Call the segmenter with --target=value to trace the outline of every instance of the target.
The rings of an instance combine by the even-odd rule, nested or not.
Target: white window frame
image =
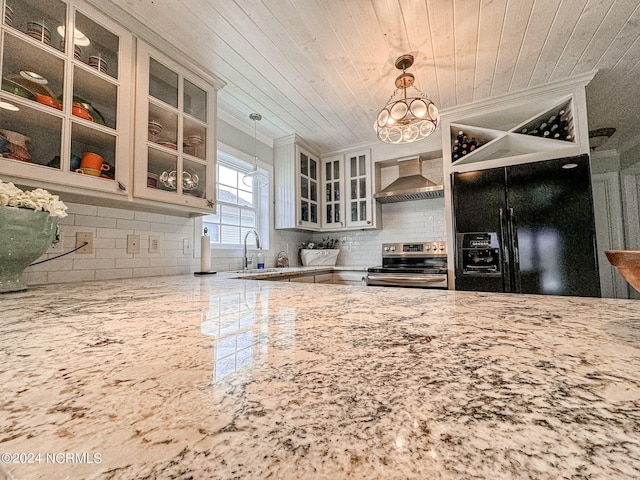
[[[269,191],[273,180],[272,169],[266,164],[258,160],[258,167],[261,172],[267,176],[268,182],[266,186],[260,188],[254,192],[254,205],[256,205],[256,230],[259,234],[263,250],[267,250],[270,244],[269,237],[269,224],[270,212]],[[219,164],[227,165],[240,171],[244,170],[249,171],[253,168],[253,158],[246,154],[229,146],[222,147],[219,143],[219,148],[217,152],[217,160]],[[211,248],[219,250],[223,249],[232,250],[243,249],[243,242],[244,238],[240,238],[240,244],[218,243],[211,242]],[[254,249],[256,245],[254,236],[250,235],[247,240],[249,248]],[[219,200],[217,200],[218,214],[220,210],[221,205]],[[203,219],[204,224],[207,220],[206,215]]]

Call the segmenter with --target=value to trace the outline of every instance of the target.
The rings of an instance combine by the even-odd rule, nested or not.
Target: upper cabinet
[[[4,4],[2,24],[2,88],[0,92],[0,168],[3,177],[19,179],[22,183],[93,195],[126,196],[130,179],[130,108],[127,104],[131,95],[133,38],[128,32],[96,11],[58,0],[21,0]]]
[[[321,166],[319,158],[295,135],[279,139],[274,142],[275,192],[275,229],[286,229],[295,228],[307,230],[320,230],[320,211],[321,205],[320,198]]]
[[[499,98],[451,109],[442,118],[444,165],[447,172],[461,172],[519,163],[524,163],[579,155],[588,152],[588,133],[584,87],[593,75],[586,77]]]
[[[376,221],[380,216],[375,209],[380,207],[373,199],[373,190],[372,186],[374,180],[370,150],[366,150],[349,154],[345,154],[346,196],[346,209],[347,207],[346,224],[346,228],[377,228]]]
[[[372,198],[374,180],[370,149],[361,151],[333,156],[323,159],[322,177],[323,191],[323,207],[322,230],[331,231],[346,229],[358,229],[379,228],[378,222],[381,218],[380,207]]]
[[[298,229],[314,231],[333,231],[353,229],[379,228],[380,206],[373,201],[372,194],[373,176],[370,150],[336,155],[320,160],[296,134],[274,141],[275,190],[275,229]]]
[[[190,210],[208,213],[215,213],[215,166],[216,160],[215,127],[217,90],[214,85],[188,70],[145,43],[138,41],[136,100],[135,180],[134,193],[136,197],[182,206]]]

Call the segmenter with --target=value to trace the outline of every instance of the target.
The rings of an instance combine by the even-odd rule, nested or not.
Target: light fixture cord
[[[257,119],[254,119],[254,170],[257,170]]]

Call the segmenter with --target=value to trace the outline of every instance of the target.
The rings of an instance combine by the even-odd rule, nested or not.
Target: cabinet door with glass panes
[[[346,216],[345,223],[348,228],[360,227],[364,228],[371,227],[375,227],[375,223],[372,193],[372,187],[373,177],[371,157],[369,150],[352,153],[345,155],[345,165],[346,197],[345,201],[346,209]]]
[[[298,228],[317,229],[320,225],[320,172],[320,162],[316,156],[297,146],[298,176],[297,214],[298,218]]]
[[[185,206],[187,210],[208,213],[215,212],[215,184],[216,180],[215,163],[216,154],[215,145],[216,87],[144,43],[138,42],[136,103],[136,137],[134,178],[134,196],[166,203]]]
[[[323,174],[322,181],[323,189],[322,193],[323,197],[323,201],[322,230],[333,230],[345,228],[344,217],[345,210],[344,199],[344,189],[345,185],[344,174],[344,155],[338,155],[322,159],[322,168]]]
[[[129,120],[127,100],[131,95],[132,36],[100,13],[71,2],[56,0],[11,0],[4,2],[2,24],[2,88],[0,92],[0,178],[8,177],[32,186],[57,187],[62,191],[98,191],[125,196],[129,181]]]

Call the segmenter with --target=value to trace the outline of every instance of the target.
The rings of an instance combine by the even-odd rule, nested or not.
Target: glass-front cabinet
[[[216,90],[215,86],[189,71],[146,44],[138,42],[138,57],[136,101],[136,126],[135,177],[134,196],[141,198],[186,206],[211,213],[215,213],[215,124]]]
[[[130,108],[126,105],[131,94],[132,35],[91,8],[78,7],[75,3],[56,0],[16,0],[3,2],[1,35],[2,49],[0,104],[0,178],[15,180],[28,185],[50,187],[65,191],[96,191],[125,196],[129,185],[129,156]]]
[[[322,224],[323,229],[335,229],[344,227],[344,202],[343,204],[344,180],[343,155],[337,155],[322,160],[323,170],[323,188],[324,202]]]
[[[311,147],[294,133],[293,135],[274,140],[274,187],[275,229],[299,229],[315,231],[319,230],[321,225],[323,185],[321,180],[322,174],[322,166],[318,156],[313,152]]]
[[[320,177],[320,162],[314,155],[302,149],[299,149],[297,161],[299,162],[298,183],[298,225],[303,228],[316,227],[320,224],[320,220],[319,216],[320,210],[319,185]]]
[[[345,155],[345,164],[347,187],[347,196],[346,200],[347,210],[347,227],[362,227],[364,228],[373,226],[372,193],[372,180],[373,176],[369,150]]]
[[[322,230],[332,231],[344,229],[357,229],[380,228],[378,224],[381,216],[379,205],[373,201],[372,195],[373,175],[370,149],[356,152],[331,156],[322,159],[322,181],[323,189],[322,208],[323,212],[322,223]]]

